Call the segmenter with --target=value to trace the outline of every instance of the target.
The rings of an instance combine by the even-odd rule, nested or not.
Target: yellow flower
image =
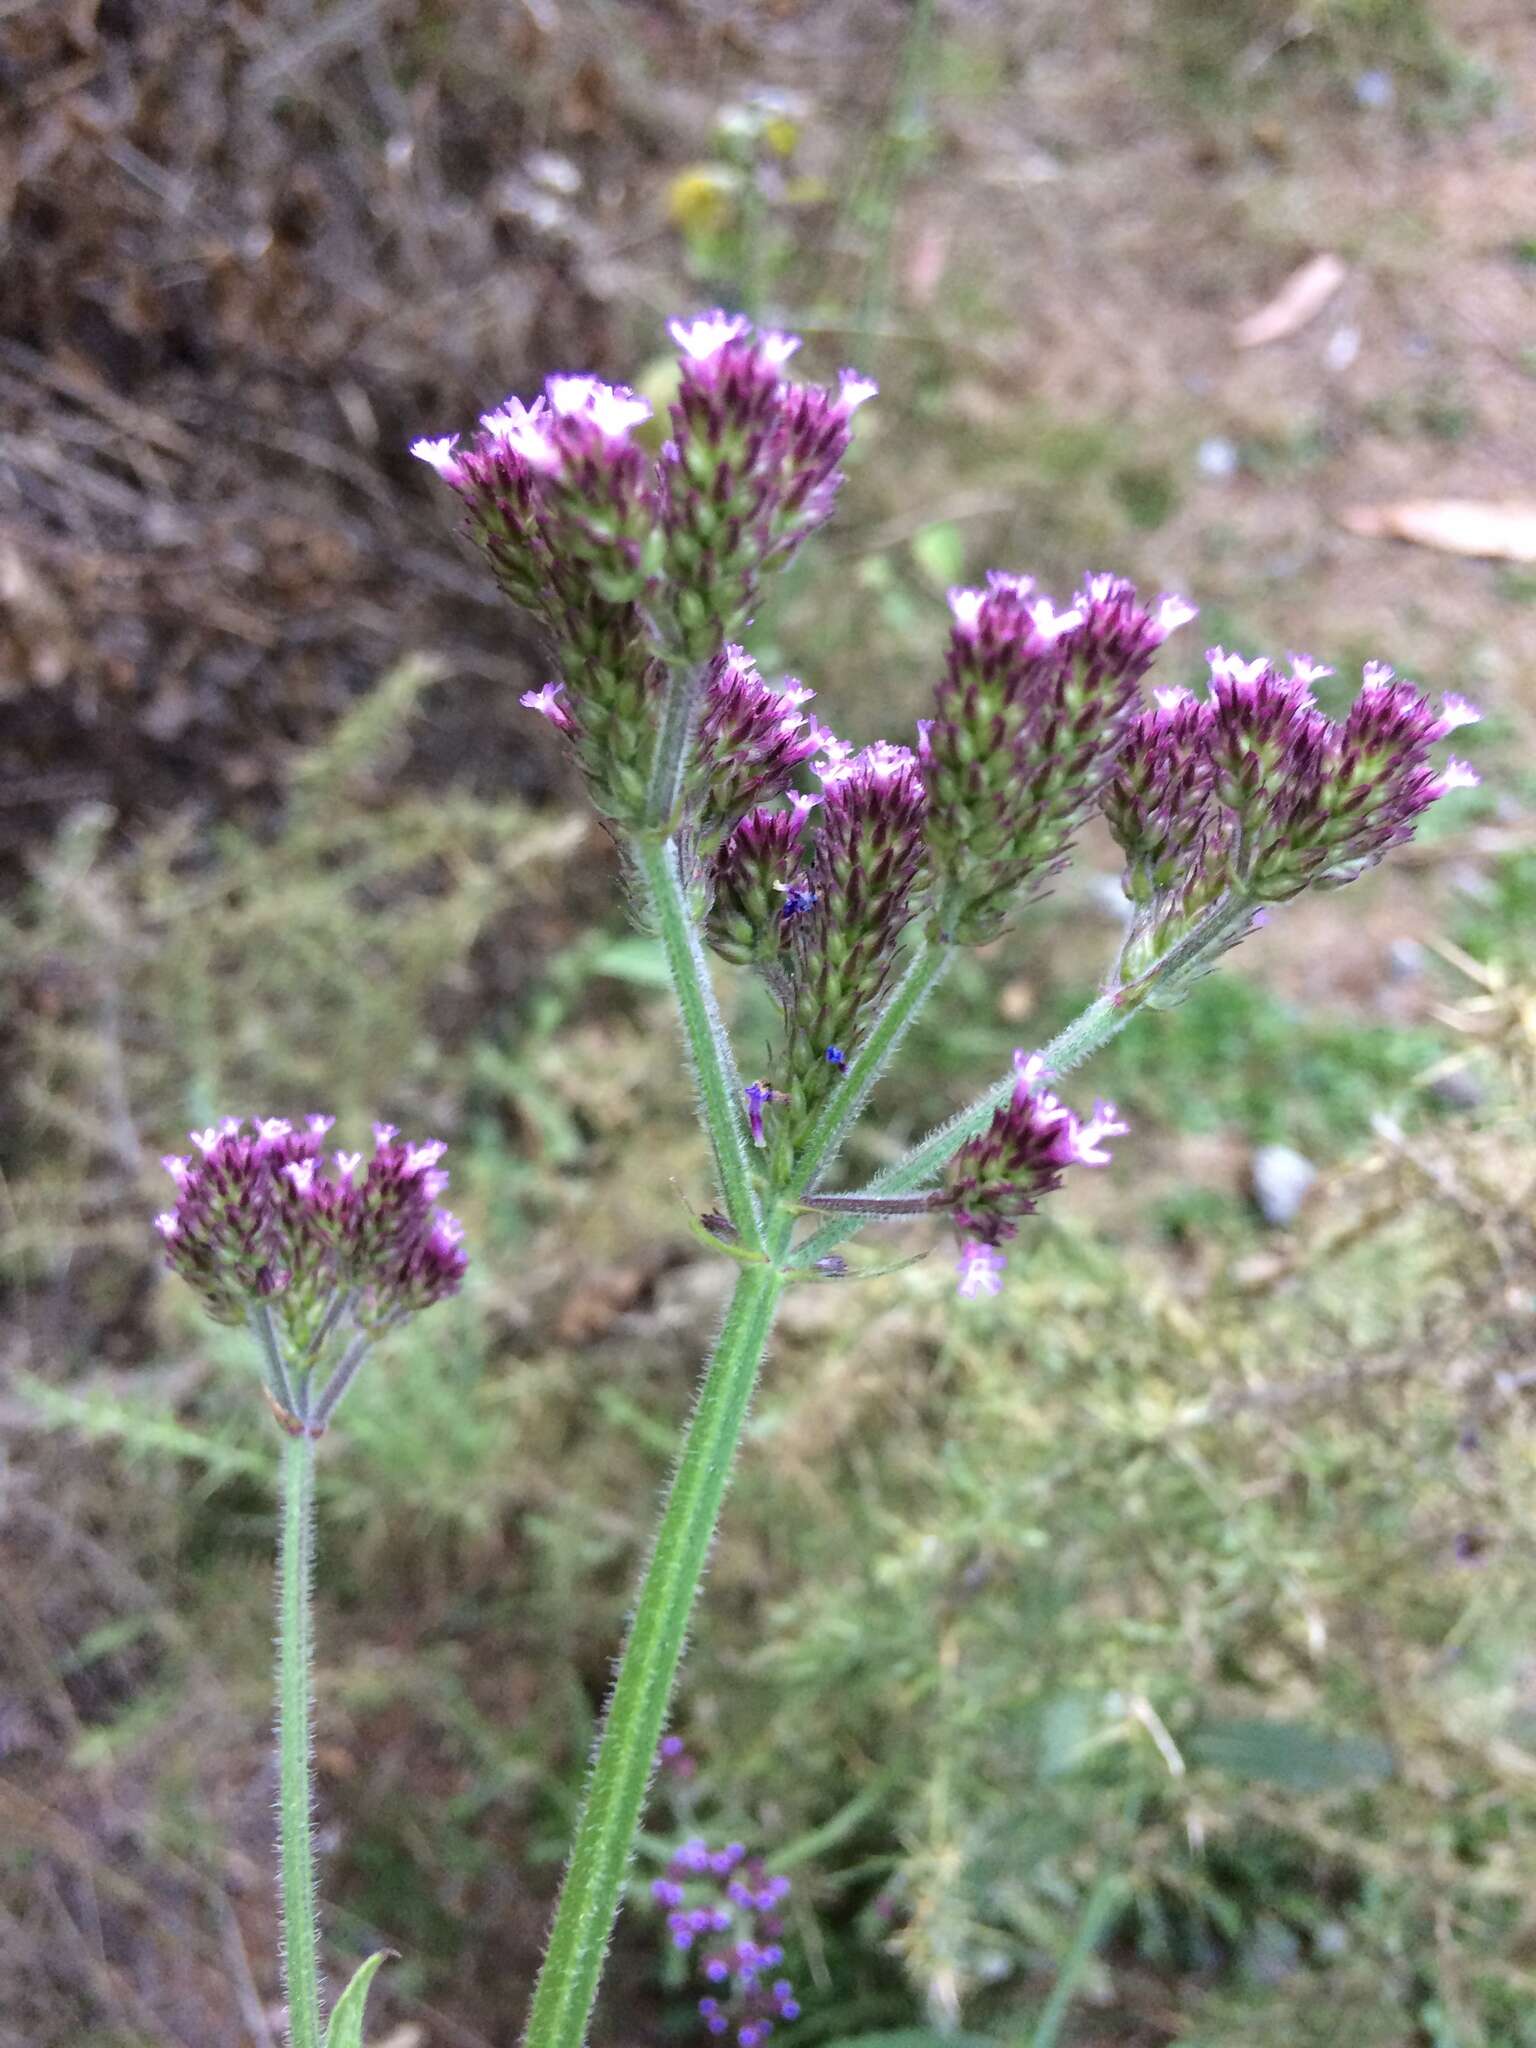
[[[667,215],[673,225],[689,234],[717,232],[725,227],[734,216],[737,179],[728,168],[709,164],[697,164],[684,169],[673,178],[667,189]]]

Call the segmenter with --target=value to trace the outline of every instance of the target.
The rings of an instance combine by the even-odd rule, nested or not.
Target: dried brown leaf
[[[1289,338],[1314,320],[1346,280],[1346,266],[1336,254],[1322,252],[1295,270],[1267,304],[1235,324],[1232,337],[1237,347],[1247,349]]]
[[[1528,563],[1536,561],[1536,503],[1525,501],[1482,501],[1447,499],[1420,499],[1350,507],[1339,513],[1339,523],[1351,533],[1370,538],[1389,537],[1464,556]]]

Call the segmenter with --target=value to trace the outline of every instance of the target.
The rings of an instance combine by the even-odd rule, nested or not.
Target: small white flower
[[[515,397],[509,397],[503,406],[482,417],[480,424],[489,438],[504,445],[531,468],[550,475],[560,468],[562,458],[549,433],[546,409],[542,398],[529,407]]]
[[[1454,758],[1449,760],[1438,778],[1438,792],[1442,795],[1453,790],[1474,788],[1480,786],[1480,778],[1468,763]]]
[[[1111,1163],[1111,1156],[1104,1146],[1105,1140],[1127,1134],[1129,1126],[1118,1118],[1114,1103],[1098,1100],[1092,1118],[1079,1125],[1075,1135],[1075,1154],[1079,1163],[1088,1166],[1103,1166]]]
[[[1481,714],[1470,702],[1460,695],[1448,693],[1442,697],[1442,712],[1437,737],[1444,737],[1452,731],[1464,726],[1480,722]]]
[[[701,362],[711,359],[745,331],[746,323],[742,315],[731,315],[718,310],[689,321],[674,319],[668,322],[668,331],[679,349],[692,360]]]
[[[1027,1091],[1036,1092],[1044,1081],[1050,1076],[1042,1054],[1038,1052],[1027,1053],[1020,1047],[1014,1054],[1014,1064],[1017,1080]]]
[[[1218,646],[1207,651],[1212,681],[1225,681],[1244,688],[1255,686],[1266,671],[1269,665],[1264,657],[1257,657],[1249,661],[1234,653],[1229,653]]]
[[[955,587],[946,593],[956,628],[964,634],[974,634],[978,629],[981,611],[988,593],[980,589]]]
[[[763,358],[772,368],[779,368],[791,358],[801,345],[801,337],[778,331],[766,331],[759,336],[758,349]]]
[[[411,444],[410,451],[413,456],[426,462],[448,483],[458,482],[463,474],[457,455],[457,435],[438,438],[419,438]]]
[[[1198,616],[1198,608],[1180,595],[1168,594],[1161,598],[1153,620],[1160,637],[1165,638]]]
[[[563,417],[586,416],[607,439],[621,439],[627,436],[631,428],[651,416],[651,405],[627,387],[609,385],[591,376],[562,375],[548,380],[549,401],[554,411]]]
[[[1043,641],[1050,642],[1070,632],[1082,623],[1083,613],[1075,609],[1058,612],[1049,598],[1042,597],[1029,607],[1029,614],[1036,633]]]
[[[566,724],[566,713],[559,701],[563,693],[563,684],[557,681],[550,681],[539,689],[522,693],[519,700],[523,707],[534,710],[558,725]]]
[[[972,1299],[996,1295],[1001,1291],[1003,1271],[1007,1263],[1004,1255],[992,1248],[972,1240],[963,1245],[957,1264],[957,1290],[963,1299]]]
[[[845,370],[840,373],[840,383],[835,405],[845,418],[850,416],[862,405],[878,394],[878,386],[876,382],[851,370]]]
[[[154,1226],[164,1239],[170,1241],[180,1233],[180,1224],[175,1214],[168,1211],[155,1216]]]

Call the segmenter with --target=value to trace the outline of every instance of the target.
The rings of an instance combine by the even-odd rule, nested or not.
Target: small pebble
[[[1390,74],[1384,70],[1372,69],[1361,74],[1355,79],[1353,90],[1357,105],[1377,111],[1392,106],[1395,96],[1395,84]]]
[[[1324,363],[1331,372],[1339,373],[1349,368],[1358,357],[1361,341],[1360,329],[1351,325],[1341,325],[1331,333],[1324,349]]]
[[[1388,978],[1395,983],[1416,979],[1423,974],[1426,962],[1426,952],[1424,946],[1416,940],[1404,937],[1393,940],[1388,947],[1386,961]]]
[[[1430,1084],[1428,1092],[1432,1099],[1442,1107],[1453,1110],[1470,1111],[1481,1107],[1486,1098],[1486,1090],[1479,1076],[1468,1067],[1458,1067],[1441,1074]]]
[[[1317,1168],[1306,1157],[1289,1147],[1277,1144],[1260,1147],[1254,1152],[1251,1164],[1251,1184],[1254,1203],[1264,1221],[1274,1228],[1288,1227],[1296,1220],[1307,1194],[1317,1179]]]

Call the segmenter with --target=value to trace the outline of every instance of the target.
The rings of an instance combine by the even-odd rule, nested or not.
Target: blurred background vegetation
[[[447,1136],[477,1259],[470,1287],[375,1363],[322,1461],[321,1831],[335,1951],[400,1950],[375,1995],[379,2048],[502,2048],[515,2040],[625,1603],[725,1277],[688,1233],[706,1185],[653,948],[625,926],[612,858],[546,728],[515,707],[540,655],[458,546],[408,444],[565,365],[662,385],[664,316],[720,300],[797,328],[818,370],[852,360],[881,378],[838,523],[776,593],[754,642],[856,740],[899,731],[920,709],[945,632],[944,586],[1001,564],[1065,592],[1086,568],[1192,593],[1205,639],[1332,660],[1343,693],[1366,656],[1479,700],[1482,789],[1377,876],[1286,914],[1184,1005],[1122,1039],[1088,1080],[1134,1118],[1115,1170],[1053,1204],[997,1302],[960,1309],[944,1253],[871,1281],[794,1295],[743,1457],[678,1707],[699,1776],[656,1803],[642,1877],[685,1825],[742,1838],[793,1875],[799,2042],[1495,2047],[1536,2043],[1536,1363],[1536,830],[1536,567],[1364,535],[1352,506],[1536,496],[1536,57],[1525,0],[826,0],[281,0],[262,8],[155,0],[19,0],[0,11],[0,622],[5,1321],[0,1556],[0,2044],[13,2048],[271,2048],[279,2033],[269,1862],[270,1430],[246,1360],[157,1271],[158,1155],[215,1113],[326,1108]],[[1075,874],[961,976],[884,1091],[856,1168],[877,1163],[1081,1001],[1116,941],[1113,857],[1091,841]],[[639,1893],[614,1952],[600,2044],[693,2039],[693,1998]],[[1266,346],[1237,347],[1233,331],[1319,254],[1338,259],[1327,303]],[[746,1061],[768,1017],[731,983]]]

